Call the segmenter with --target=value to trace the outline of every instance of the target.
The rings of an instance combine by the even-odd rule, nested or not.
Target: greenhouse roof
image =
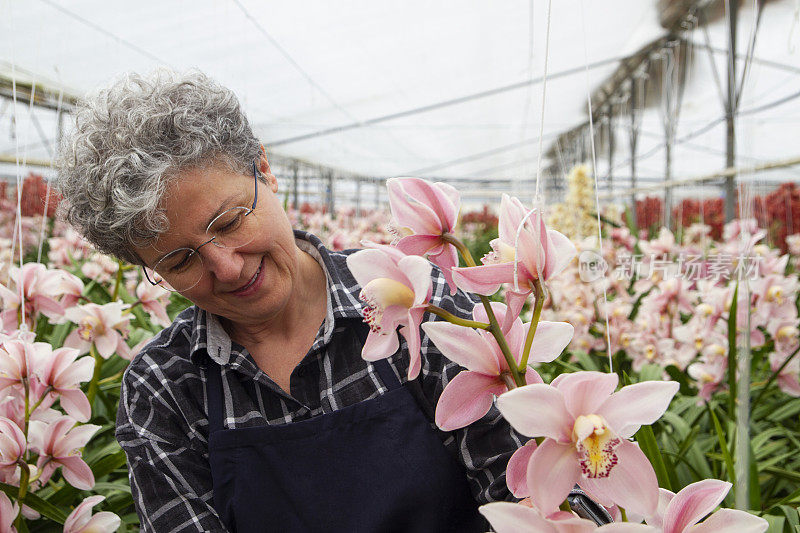
[[[271,152],[370,177],[417,175],[424,177],[529,180],[537,174],[542,153],[541,167],[565,173],[571,159],[562,155],[575,150],[562,135],[587,121],[587,95],[616,73],[622,60],[668,34],[658,19],[663,3],[655,0],[553,1],[548,45],[548,1],[411,1],[401,2],[347,1],[262,2],[251,0],[140,1],[135,4],[94,0],[21,2],[0,2],[0,77],[47,86],[55,93],[80,96],[125,71],[147,71],[161,64],[175,69],[200,68],[238,93],[256,132]],[[739,73],[744,75],[737,140],[737,165],[746,166],[800,156],[800,0],[775,0],[764,5],[758,32],[754,32],[755,2],[742,1],[738,29]],[[678,76],[651,77],[650,84],[661,84],[660,93],[679,95],[680,113],[667,109],[665,98],[651,99],[641,113],[637,168],[640,184],[663,181],[665,116],[677,116],[671,175],[680,179],[725,168],[725,99],[727,68],[727,25],[724,15],[704,23],[691,19],[685,36],[689,51],[685,90],[680,98]],[[13,122],[8,99],[0,99],[0,155],[17,154],[30,160],[51,158],[56,128],[55,114],[47,107],[36,108],[29,126]],[[612,178],[616,187],[628,186],[630,117],[619,112],[611,121],[615,134]],[[671,47],[647,55],[651,63],[679,70]],[[597,173],[603,180],[608,174],[608,142],[598,143]],[[800,178],[800,167],[782,169],[761,179],[787,180]],[[596,129],[604,128],[607,119],[598,114]],[[17,103],[17,113],[26,113],[24,105]],[[621,98],[607,100],[621,107]]]

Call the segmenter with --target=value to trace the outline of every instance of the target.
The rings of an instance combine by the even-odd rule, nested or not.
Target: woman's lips
[[[258,290],[263,280],[263,276],[264,258],[251,279],[245,285],[240,288],[230,292],[232,294],[236,296],[247,296]]]

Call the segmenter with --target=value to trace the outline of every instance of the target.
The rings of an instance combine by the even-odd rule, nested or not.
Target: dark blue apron
[[[446,450],[410,392],[400,383],[386,360],[373,363],[388,391],[378,397],[306,420],[284,425],[223,429],[223,397],[220,366],[212,361],[208,370],[209,428],[209,454],[213,483],[213,506],[231,532],[265,532],[386,533],[485,532],[488,528],[469,489],[465,469]]]

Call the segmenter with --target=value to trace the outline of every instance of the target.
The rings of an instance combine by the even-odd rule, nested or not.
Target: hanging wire
[[[599,188],[596,173],[597,164],[594,137],[594,130],[591,95],[588,68],[585,71],[585,77],[589,123],[589,127],[592,163],[592,174],[595,178],[595,204],[597,220],[598,236],[598,246],[601,258],[604,257],[602,235],[599,199]],[[610,328],[608,314],[608,302],[606,284],[602,283],[603,289],[604,306],[603,306],[606,329],[606,348],[609,365],[609,372],[613,374],[613,363],[611,349]],[[581,0],[581,19],[584,49],[585,63],[588,66],[588,50],[586,36],[584,0]]]
[[[543,139],[544,121],[544,115],[546,99],[547,72],[549,49],[552,5],[552,0],[548,0],[548,9],[547,14],[544,67],[542,95],[542,105],[538,153],[537,162],[537,171],[535,179],[535,194],[533,200],[533,208],[525,216],[517,228],[514,247],[515,251],[514,262],[514,291],[519,293],[518,272],[518,268],[519,262],[518,257],[519,241],[522,230],[532,214],[538,211],[541,218],[544,216],[543,209],[543,203],[540,193],[540,180]],[[537,264],[537,274],[540,279],[542,275],[542,265]],[[534,232],[538,231],[538,228],[534,227]]]
[[[14,254],[15,252],[14,244],[17,236],[19,240],[20,262],[20,271],[17,282],[17,290],[19,291],[20,305],[20,320],[19,329],[24,332],[26,327],[24,283],[22,274],[23,262],[21,215],[21,197],[22,187],[19,142],[19,134],[15,135],[15,170],[17,190],[17,205],[15,230],[15,234],[12,238],[12,248],[10,260],[13,265]],[[15,123],[19,125],[17,109],[17,91],[14,40],[12,35],[9,40],[9,49],[11,66],[13,115]],[[32,79],[32,87],[31,102],[33,101],[35,89],[35,79]],[[9,3],[9,20],[13,20],[12,11],[11,3]]]
[[[47,179],[44,207],[41,220],[40,235],[37,256],[37,263],[41,263],[41,258],[43,249],[45,232],[49,207],[51,188],[51,180]],[[56,114],[56,127],[58,131],[60,125],[63,97],[63,88],[59,75],[59,93]],[[54,155],[57,151],[59,137],[57,131],[54,142]],[[52,173],[55,163],[55,157],[51,158],[49,167]]]

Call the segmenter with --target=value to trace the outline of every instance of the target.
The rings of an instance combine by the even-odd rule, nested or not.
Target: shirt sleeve
[[[206,437],[193,433],[185,411],[192,402],[187,399],[181,402],[176,393],[163,385],[168,377],[161,373],[164,369],[146,356],[131,363],[123,382],[117,419],[116,438],[127,456],[130,483],[135,507],[141,523],[141,530],[147,532],[227,532],[212,505],[212,485],[208,454],[197,444]],[[198,375],[196,384],[203,388]]]
[[[465,467],[475,499],[482,504],[494,501],[517,501],[506,485],[505,471],[511,455],[528,440],[512,428],[493,404],[487,414],[467,427],[451,432],[440,432],[445,445]],[[444,357],[422,330],[423,367],[421,374],[423,392],[434,408],[444,388],[464,368]],[[474,305],[481,305],[477,297],[472,298],[460,290],[452,297],[442,274],[438,268],[434,268],[434,300],[441,307],[460,317],[471,319]],[[427,320],[438,320],[437,316],[429,316]]]

